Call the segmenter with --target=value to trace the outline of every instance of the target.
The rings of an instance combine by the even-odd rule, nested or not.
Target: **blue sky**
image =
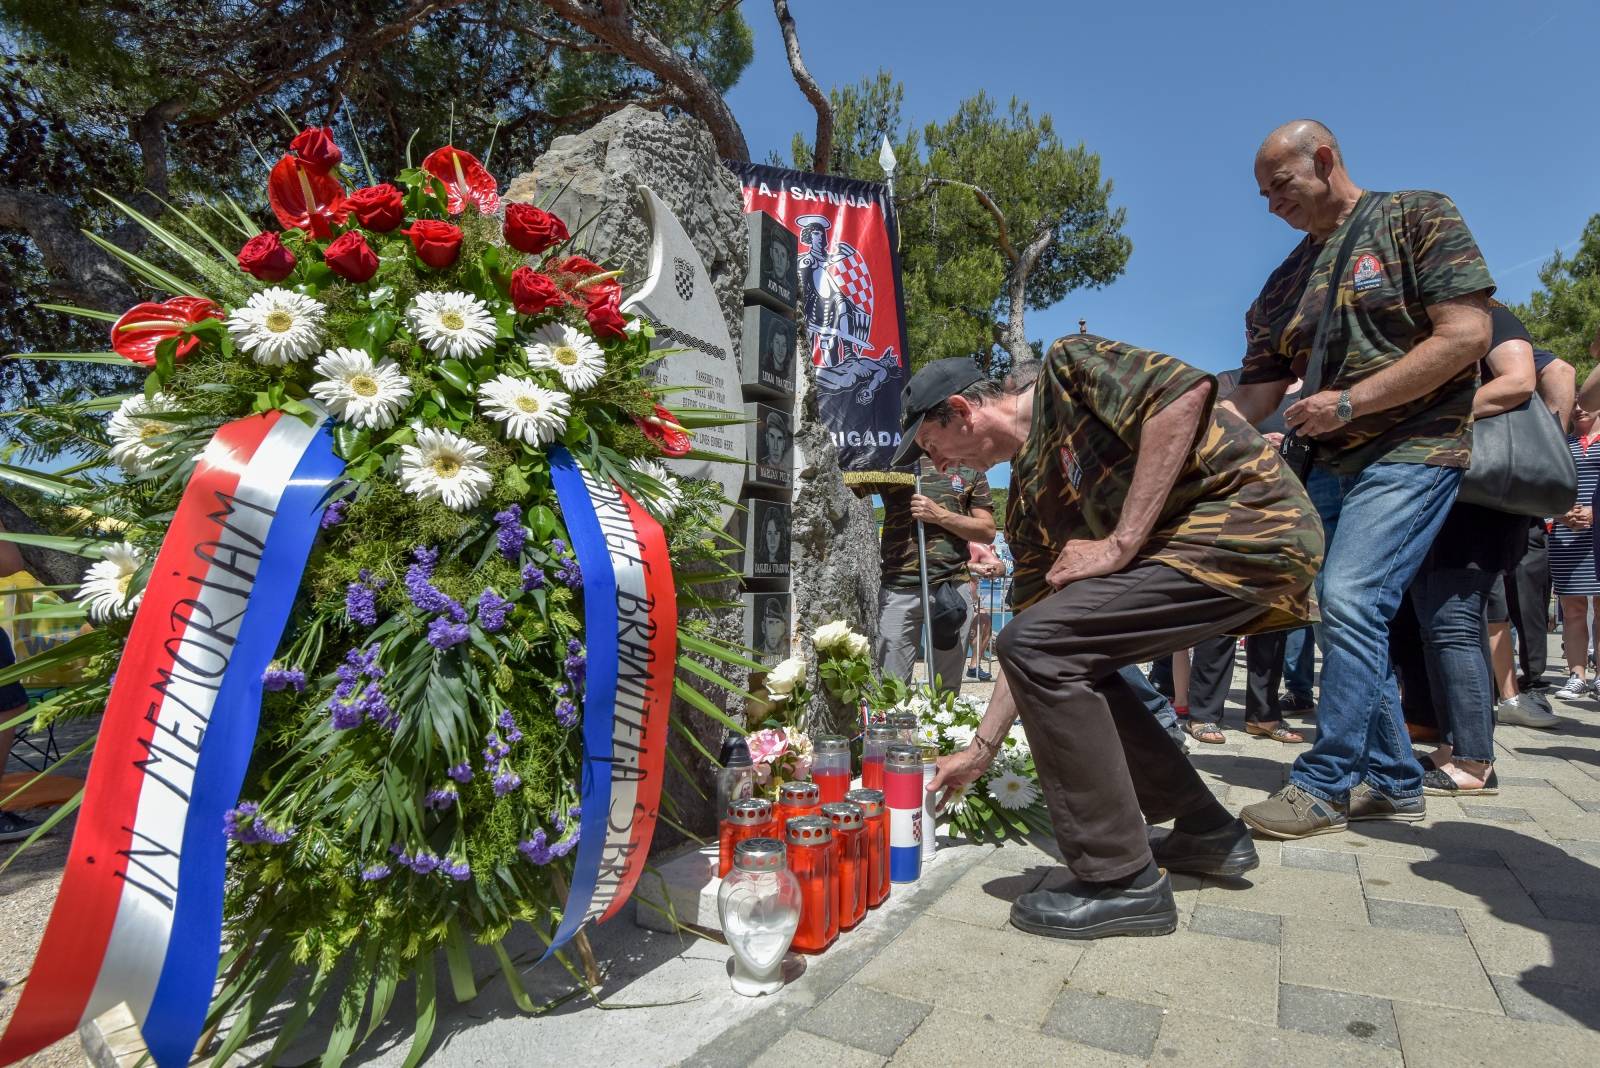
[[[1588,0],[1523,0],[1521,4],[1363,0],[1341,4],[1132,2],[1100,4],[1012,1],[984,6],[940,0],[791,0],[808,64],[823,87],[854,83],[884,67],[906,85],[906,117],[916,123],[945,119],[961,100],[983,89],[1003,102],[1015,95],[1054,118],[1061,138],[1099,152],[1135,248],[1124,275],[1106,289],[1075,292],[1051,309],[1029,314],[1030,337],[1053,339],[1087,318],[1091,331],[1166,351],[1211,371],[1238,364],[1244,311],[1270,272],[1300,237],[1266,212],[1250,174],[1254,151],[1271,127],[1295,116],[1319,117],[1338,134],[1355,180],[1370,189],[1431,188],[1453,196],[1478,238],[1505,300],[1523,300],[1537,283],[1537,267],[1558,247],[1573,247],[1587,217],[1600,210],[1600,144],[1594,48],[1600,37],[1600,5]],[[794,131],[814,129],[814,115],[789,76],[776,23],[766,5],[751,2],[744,11],[756,34],[756,59],[728,97],[757,159],[787,148]]]

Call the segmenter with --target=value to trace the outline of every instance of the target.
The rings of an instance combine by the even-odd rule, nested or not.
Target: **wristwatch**
[[[1348,423],[1353,417],[1353,408],[1351,402],[1351,392],[1348,388],[1340,392],[1335,411],[1336,416],[1341,423]]]

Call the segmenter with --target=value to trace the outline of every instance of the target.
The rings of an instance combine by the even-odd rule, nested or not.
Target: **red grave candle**
[[[848,739],[841,735],[819,735],[814,742],[814,754],[811,770],[813,780],[818,786],[820,804],[826,804],[843,802],[850,787],[850,756]]]
[[[847,800],[859,806],[863,810],[864,829],[867,905],[876,909],[889,895],[891,886],[888,872],[889,842],[887,809],[883,792],[875,789],[860,789],[848,792]]]
[[[780,789],[778,808],[776,816],[782,826],[786,826],[788,820],[801,817],[820,815],[820,798],[818,785],[810,781],[794,780],[783,784]]]
[[[770,837],[772,826],[772,805],[770,801],[757,798],[743,798],[730,802],[719,827],[719,877],[726,877],[731,870],[737,845],[744,840],[760,837]]]
[[[863,810],[857,803],[847,801],[822,805],[822,814],[833,822],[837,854],[836,880],[839,921],[842,930],[850,930],[860,923],[867,913],[867,845]]]
[[[839,930],[836,881],[834,871],[836,855],[831,821],[818,815],[789,819],[786,824],[787,862],[801,889],[801,907],[799,924],[791,945],[795,951],[819,954],[836,940]]]
[[[899,732],[896,728],[884,725],[868,727],[865,734],[863,751],[862,784],[863,789],[883,790],[884,786],[884,757],[887,747],[899,742]]]

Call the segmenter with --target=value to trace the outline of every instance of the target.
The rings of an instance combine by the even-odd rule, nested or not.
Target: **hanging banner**
[[[211,1000],[219,956],[225,850],[224,813],[236,803],[255,742],[262,678],[282,635],[331,486],[342,470],[328,429],[273,411],[221,426],[201,455],[159,550],[107,701],[60,890],[32,970],[0,1047],[0,1064],[34,1053],[121,1002],[127,1002],[155,1062],[163,1068],[188,1064]]]
[[[580,466],[567,450],[556,447],[549,452],[554,489],[582,572],[587,666],[583,702],[583,753],[580,835],[571,885],[562,920],[545,956],[564,946],[588,919],[610,919],[627,900],[643,870],[658,815],[676,662],[676,598],[665,536],[658,522],[626,493]]]
[[[809,355],[816,369],[815,382],[820,419],[834,437],[846,482],[852,483],[883,481],[900,438],[901,391],[909,378],[895,217],[885,184],[791,171],[760,164],[728,164],[742,180],[745,212],[763,211],[797,235],[800,309]]]

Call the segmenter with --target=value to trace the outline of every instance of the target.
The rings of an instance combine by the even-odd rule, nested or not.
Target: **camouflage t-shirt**
[[[1343,390],[1398,361],[1433,332],[1426,306],[1481,291],[1494,292],[1494,283],[1472,235],[1451,199],[1441,194],[1421,191],[1363,195],[1384,197],[1362,225],[1339,283],[1338,306],[1330,325],[1325,360],[1330,369],[1343,360],[1336,376],[1323,382],[1323,389]],[[1406,404],[1362,416],[1317,439],[1317,460],[1349,473],[1381,460],[1466,468],[1470,460],[1470,422],[1477,367],[1469,364],[1435,390]],[[1246,316],[1247,347],[1240,382],[1244,384],[1278,381],[1302,376],[1325,307],[1332,268],[1346,233],[1344,225],[1319,245],[1309,235],[1272,274]]]
[[[915,522],[910,513],[910,503],[915,489],[909,485],[882,490],[885,519],[881,537],[882,584],[894,588],[914,588],[920,585]],[[977,508],[993,512],[994,506],[985,474],[961,467],[952,475],[942,474],[925,458],[920,466],[922,494],[946,509],[965,516]],[[968,541],[935,524],[923,523],[929,584],[970,580]]]
[[[1005,536],[1016,561],[1014,597],[1019,610],[1051,592],[1044,579],[1067,540],[1108,538],[1116,528],[1132,481],[1143,423],[1201,382],[1216,386],[1212,377],[1166,354],[1084,334],[1062,337],[1050,349],[1035,393],[1031,433],[1014,460]],[[1322,523],[1301,484],[1282,464],[1276,451],[1241,418],[1208,402],[1191,454],[1181,469],[1149,539],[1134,559],[1158,561],[1218,590],[1263,607],[1263,616],[1240,632],[1279,629],[1317,618],[1312,583],[1324,556]]]

